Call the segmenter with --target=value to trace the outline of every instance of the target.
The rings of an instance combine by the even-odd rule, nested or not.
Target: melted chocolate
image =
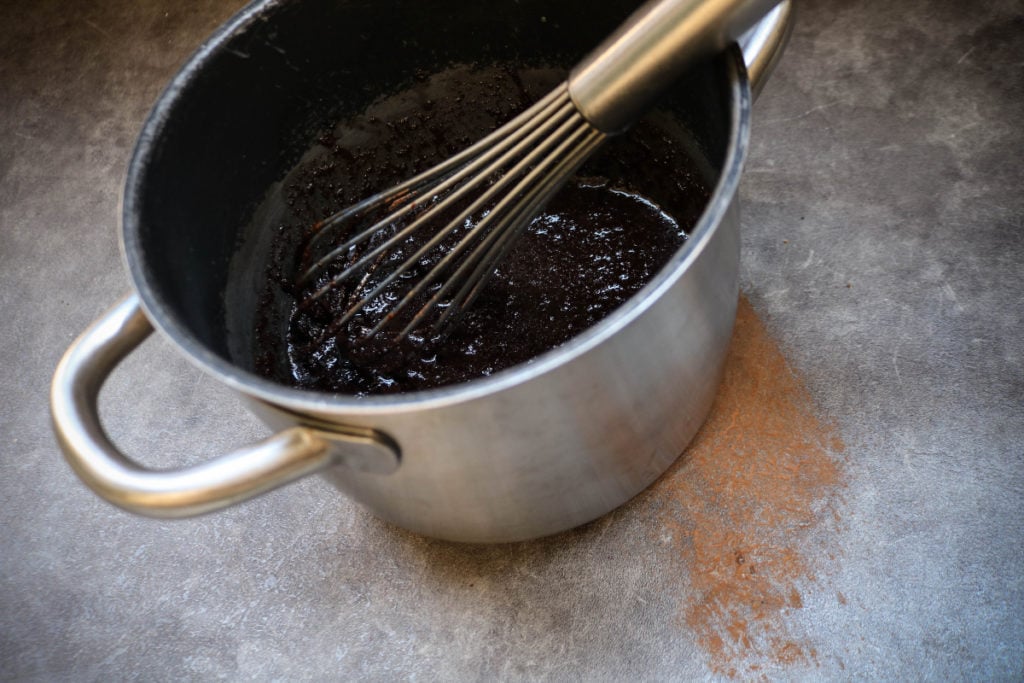
[[[610,141],[554,198],[528,228],[469,309],[440,336],[431,337],[423,328],[396,345],[385,332],[367,341],[364,334],[426,268],[414,272],[345,325],[336,324],[342,312],[373,285],[373,266],[367,280],[345,284],[313,303],[301,303],[345,264],[330,265],[312,282],[299,288],[293,278],[308,258],[308,242],[301,238],[323,217],[456,152],[526,107],[561,79],[555,71],[519,71],[498,67],[485,69],[457,68],[420,81],[321,136],[319,143],[284,183],[290,214],[280,228],[256,336],[258,371],[276,380],[311,389],[357,395],[406,392],[459,383],[523,363],[563,343],[607,315],[647,283],[679,247],[706,204],[709,190],[683,142],[683,134],[665,117],[643,121],[628,135]],[[287,316],[286,339],[272,333],[274,316]],[[401,244],[395,260],[411,253],[420,242]]]

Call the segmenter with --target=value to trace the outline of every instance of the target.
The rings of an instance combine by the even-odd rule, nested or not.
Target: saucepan
[[[705,163],[712,195],[690,238],[647,285],[608,317],[565,344],[525,364],[457,385],[402,395],[355,397],[290,388],[260,376],[231,351],[247,342],[227,321],[225,292],[239,285],[230,265],[262,196],[290,170],[314,136],[341,113],[357,111],[420,72],[438,70],[449,64],[498,60],[571,66],[636,9],[633,0],[503,0],[492,2],[393,0],[263,0],[249,5],[211,37],[174,78],[143,126],[123,189],[121,244],[134,291],[93,324],[69,348],[52,379],[51,406],[54,430],[68,461],[83,481],[104,499],[133,512],[158,517],[183,517],[221,508],[316,472],[383,519],[423,535],[465,542],[517,541],[559,532],[598,518],[646,488],[678,458],[710,410],[729,343],[738,297],[739,227],[736,191],[748,145],[751,102],[784,46],[792,13],[788,1],[780,5],[734,47],[694,67],[658,106],[682,122]],[[155,329],[186,358],[233,390],[275,433],[261,442],[177,471],[149,471],[121,453],[105,432],[96,406],[99,390],[111,371]]]

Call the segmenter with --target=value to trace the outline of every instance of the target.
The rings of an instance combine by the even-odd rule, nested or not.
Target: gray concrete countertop
[[[701,444],[650,492],[582,529],[537,542],[497,547],[460,546],[424,539],[387,526],[314,477],[216,515],[178,522],[137,518],[102,502],[79,482],[61,458],[48,426],[47,389],[54,366],[72,338],[130,288],[117,246],[118,196],[135,136],[150,106],[178,65],[241,3],[99,0],[83,3],[44,1],[0,5],[0,437],[0,680],[353,679],[697,679],[701,678],[1019,680],[1024,676],[1024,134],[1024,5],[1019,1],[804,1],[788,53],[756,106],[753,149],[742,188],[744,239],[742,289],[750,305],[746,327],[788,360],[817,421],[835,439],[822,456],[838,469],[799,503],[746,528],[764,571],[729,582],[697,551],[708,547],[694,509],[666,507],[689,478],[714,476],[715,459],[700,459],[731,433],[722,421],[710,423]],[[102,398],[104,416],[117,443],[154,467],[199,461],[267,433],[227,392],[154,337],[117,370]],[[776,434],[751,451],[751,472],[784,439]]]

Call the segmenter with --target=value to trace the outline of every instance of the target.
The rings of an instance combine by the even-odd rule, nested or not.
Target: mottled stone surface
[[[49,430],[46,400],[50,374],[70,340],[129,288],[116,243],[118,196],[134,137],[150,105],[177,66],[239,3],[98,0],[82,3],[39,2],[0,4],[0,438],[0,677],[27,680],[425,678],[698,678],[711,675],[705,655],[678,616],[680,571],[657,541],[656,517],[632,504],[570,535],[514,546],[466,548],[427,540],[387,527],[313,478],[214,516],[174,522],[140,519],[111,507],[84,489],[62,460]],[[841,530],[828,587],[809,585],[791,627],[813,634],[818,660],[767,672],[785,678],[1020,679],[1024,671],[1024,334],[1024,4],[864,0],[804,2],[789,51],[756,107],[753,150],[744,180],[744,291],[847,444]],[[103,395],[103,410],[111,432],[124,449],[154,467],[197,461],[262,436],[265,431],[229,394],[155,338],[120,367]]]

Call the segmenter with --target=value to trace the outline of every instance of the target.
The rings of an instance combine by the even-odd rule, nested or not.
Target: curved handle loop
[[[752,93],[755,100],[759,95],[765,83],[779,61],[791,34],[794,21],[794,10],[792,0],[783,0],[769,12],[753,27],[741,36],[739,41],[747,68]]]
[[[371,459],[378,456],[397,467],[397,450],[371,430],[352,429],[352,433],[335,433],[298,425],[259,442],[201,464],[174,471],[150,471],[121,454],[106,434],[99,417],[97,399],[101,387],[114,368],[154,330],[133,294],[120,302],[88,328],[67,350],[53,377],[50,398],[53,430],[69,464],[86,484],[106,500],[132,512],[155,517],[185,517],[216,510],[267,491],[347,458],[346,450],[370,449]]]

